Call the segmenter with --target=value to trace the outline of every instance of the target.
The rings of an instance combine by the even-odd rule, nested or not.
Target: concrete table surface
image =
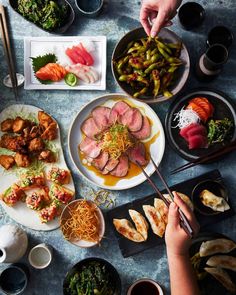
[[[121,92],[113,78],[110,66],[111,55],[115,45],[122,36],[130,30],[140,26],[139,20],[140,0],[107,0],[103,13],[95,19],[89,19],[79,15],[73,1],[71,1],[76,13],[76,20],[66,34],[70,36],[83,35],[107,35],[107,45],[108,49],[107,60],[107,91],[26,91],[22,87],[19,91],[21,103],[30,104],[40,107],[55,117],[60,125],[61,129],[64,152],[67,162],[72,172],[76,187],[76,197],[84,197],[92,189],[98,190],[79,175],[69,157],[67,141],[68,130],[72,119],[84,104],[98,96],[113,92]],[[104,258],[113,264],[119,272],[122,282],[122,294],[126,294],[127,287],[136,280],[143,277],[148,277],[158,281],[163,287],[166,293],[169,294],[169,278],[165,246],[159,246],[129,258],[124,259],[121,254],[110,224],[106,223],[106,238],[102,241],[101,246],[87,250],[75,247],[63,239],[59,229],[51,232],[39,232],[24,228],[29,237],[29,249],[39,243],[45,242],[51,244],[54,248],[54,258],[52,264],[46,270],[36,270],[30,267],[27,260],[28,251],[22,261],[29,265],[31,275],[27,290],[23,293],[27,295],[62,295],[62,285],[65,274],[74,264],[84,258],[94,256]],[[206,49],[206,39],[207,33],[214,25],[226,25],[236,34],[236,2],[232,0],[202,0],[198,3],[203,5],[206,11],[206,18],[203,24],[193,31],[185,31],[179,26],[177,18],[174,19],[174,25],[170,28],[183,38],[189,50],[192,65],[194,65],[198,58]],[[235,190],[236,180],[236,155],[232,153],[220,161],[209,165],[199,166],[185,171],[174,176],[170,176],[171,169],[185,163],[167,144],[164,157],[160,168],[170,185],[180,182],[216,168],[222,173],[229,191],[234,208],[236,208]],[[16,57],[18,72],[23,73],[24,57],[23,40],[25,36],[49,36],[51,35],[33,26],[18,15],[10,8],[7,0],[3,0],[2,4],[8,6],[14,50]],[[211,87],[226,92],[236,103],[236,85],[235,81],[236,61],[236,49],[235,42],[230,51],[230,57],[221,75],[211,83],[205,84],[199,83],[195,78],[192,71],[185,88],[186,91],[199,86]],[[116,199],[117,206],[153,193],[151,187],[146,182],[133,189],[111,193]],[[15,102],[12,92],[2,84],[3,77],[9,72],[3,55],[3,45],[0,41],[0,111]],[[236,229],[234,225],[236,217],[232,217],[208,229],[225,234],[236,240]],[[152,106],[164,124],[164,119],[171,101]],[[15,223],[0,209],[0,225],[8,223]],[[152,176],[153,180],[160,185],[157,176]],[[1,272],[7,265],[3,263],[0,267]]]

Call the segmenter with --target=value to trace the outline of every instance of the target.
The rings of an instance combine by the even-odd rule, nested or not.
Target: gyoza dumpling
[[[235,249],[236,247],[236,243],[228,239],[221,238],[219,239],[212,240],[210,241],[204,242],[201,244],[199,252],[201,257],[208,256],[219,253],[228,253]]]
[[[113,219],[113,223],[117,231],[122,235],[128,239],[133,241],[136,242],[141,242],[145,241],[144,237],[135,229],[131,222],[126,219]]]
[[[163,200],[159,199],[160,198],[155,198],[154,201],[154,206],[160,214],[162,217],[165,223],[167,224],[168,220],[168,210]]]
[[[200,194],[200,199],[203,204],[208,207],[215,211],[223,212],[230,209],[229,205],[228,204],[224,198],[216,196],[216,195],[209,191],[205,189]]]
[[[192,211],[194,210],[194,208],[193,204],[188,196],[182,193],[178,192],[177,193],[182,200],[189,206]],[[170,196],[168,195],[170,194],[163,194],[164,197],[171,202],[172,202],[172,200]]]
[[[157,236],[163,237],[165,231],[166,225],[165,223],[162,219],[160,214],[156,209],[155,207],[148,205],[143,205],[143,209],[146,216],[150,224],[154,234],[159,235]]]
[[[232,256],[224,255],[215,255],[217,256],[213,256],[207,260],[206,264],[213,267],[218,267],[231,270],[234,271],[236,271],[236,258]]]
[[[211,274],[214,278],[218,280],[225,288],[233,294],[235,294],[236,292],[236,286],[232,281],[228,273],[220,268],[209,268],[207,267],[203,269]]]
[[[144,216],[138,212],[134,210],[129,210],[129,214],[135,225],[137,231],[143,236],[144,240],[147,240],[148,234],[148,230],[149,226]]]

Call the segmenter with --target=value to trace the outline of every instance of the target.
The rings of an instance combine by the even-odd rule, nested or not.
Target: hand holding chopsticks
[[[13,89],[16,100],[18,96],[17,85],[18,87],[17,79],[13,57],[11,49],[11,47],[8,29],[6,16],[5,11],[5,9],[3,5],[0,5],[0,31],[4,49],[5,54],[9,71],[10,76]]]
[[[181,226],[190,237],[192,238],[194,234],[193,230],[190,225],[187,218],[186,217],[182,211],[182,210],[179,209],[180,218],[180,222]],[[170,204],[169,202],[162,194],[158,188],[148,175],[141,165],[140,166],[138,162],[136,162],[137,164],[140,168],[147,179],[158,195],[163,201],[168,208]],[[150,156],[151,161],[155,168],[155,170],[157,173],[160,179],[164,185],[172,200],[173,201],[174,201],[174,197],[166,182],[164,178],[161,174],[157,166],[151,157]]]

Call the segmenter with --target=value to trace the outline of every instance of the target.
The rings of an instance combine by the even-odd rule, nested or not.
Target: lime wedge
[[[76,75],[72,73],[68,73],[64,78],[65,81],[67,85],[72,86],[72,87],[77,85],[78,79]]]

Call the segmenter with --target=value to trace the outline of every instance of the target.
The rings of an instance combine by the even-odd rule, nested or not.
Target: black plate
[[[205,149],[201,149],[189,150],[186,142],[179,134],[179,128],[173,128],[177,123],[173,121],[175,114],[179,112],[192,98],[199,96],[206,97],[213,105],[215,109],[213,116],[213,119],[223,119],[226,117],[233,121],[236,127],[236,113],[235,108],[233,103],[225,94],[218,91],[204,88],[199,89],[193,90],[186,94],[177,97],[176,99],[171,105],[169,109],[165,120],[165,124],[166,134],[171,147],[183,158],[189,161],[194,160],[218,149],[224,145],[224,143],[215,144]],[[236,128],[234,128],[234,134],[232,140],[236,139]]]
[[[217,295],[230,295],[231,293],[224,288],[215,278],[209,274],[204,278],[204,279],[198,282],[201,291],[201,295],[208,295],[212,294]],[[220,238],[225,238],[231,240],[231,239],[224,235],[219,233],[208,232],[206,233],[200,233],[197,238],[192,241],[192,244],[190,248],[190,257],[194,256],[199,250],[202,242],[208,241]],[[201,260],[200,267],[200,271],[204,271],[203,270],[206,265],[207,260],[212,256],[206,256],[208,257],[203,257]],[[236,273],[232,271],[228,270],[226,270],[227,272],[230,276],[233,282],[236,283]],[[224,255],[228,255],[236,257],[236,250],[234,250],[229,253],[228,253]],[[221,254],[219,255],[223,255],[225,254]]]
[[[62,34],[66,32],[73,22],[75,17],[75,13],[70,3],[66,0],[57,0],[58,4],[63,5],[63,4],[67,4],[69,8],[69,12],[62,26],[56,29],[51,31],[43,29],[42,27],[30,21],[24,17],[19,13],[17,9],[18,5],[18,1],[16,0],[9,0],[9,3],[13,10],[17,13],[23,18],[34,25],[43,30],[50,33],[58,34]]]
[[[113,265],[112,265],[107,261],[103,259],[94,257],[90,257],[92,258],[87,258],[80,261],[71,268],[67,273],[63,283],[63,294],[66,295],[70,295],[66,290],[69,284],[69,278],[75,274],[76,272],[80,271],[82,266],[84,266],[93,261],[98,262],[106,267],[106,268],[111,276],[112,280],[112,285],[116,286],[115,287],[115,291],[114,295],[120,295],[121,293],[121,282],[120,277],[117,271],[114,267]]]
[[[160,238],[154,234],[153,234],[152,230],[149,230],[148,237],[147,241],[141,243],[137,243],[129,240],[124,237],[117,232],[113,225],[113,229],[119,244],[120,249],[123,257],[128,257],[153,247],[164,243],[164,238]],[[115,208],[108,212],[108,217],[111,224],[113,224],[113,219],[116,218],[120,219],[124,218],[131,221],[128,211],[130,209],[134,209],[138,211],[145,216],[144,211],[143,213],[142,205],[154,205],[154,198],[157,197],[155,194],[139,199],[135,200],[134,201]],[[192,193],[193,188],[200,182],[207,179],[220,181],[218,182],[223,183],[223,180],[219,171],[218,170],[214,170],[207,173],[186,181],[177,184],[170,187],[171,190],[175,190],[183,193],[190,197]],[[198,212],[195,212],[197,219],[202,229],[203,228],[208,225],[217,223],[218,222],[234,215],[234,210],[233,210],[229,200],[230,209],[220,214],[212,216],[205,216]],[[161,192],[166,193],[165,190]]]

